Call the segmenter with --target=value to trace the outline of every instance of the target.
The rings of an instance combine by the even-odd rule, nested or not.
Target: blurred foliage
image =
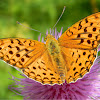
[[[66,9],[62,17],[56,27],[59,32],[62,26],[63,28],[63,32],[69,27],[76,22],[89,15],[90,15],[95,12],[98,12],[100,8],[100,0],[0,0],[0,38],[17,37],[25,38],[29,38],[37,40],[38,38],[39,32],[36,32],[28,29],[16,23],[16,21],[18,21],[26,26],[36,29],[44,33],[51,28],[52,28],[61,14],[64,7],[65,5],[66,7]],[[11,78],[11,76],[8,72],[17,77],[20,77],[20,75],[18,75],[18,71],[13,68],[2,61],[0,61],[0,99],[8,99],[6,100],[15,99],[24,99],[20,96],[12,96],[15,95],[13,92],[8,89],[8,86],[11,85],[12,81],[7,78]],[[42,35],[44,35],[43,33]]]

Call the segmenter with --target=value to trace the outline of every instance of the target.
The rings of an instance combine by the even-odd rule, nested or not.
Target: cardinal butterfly
[[[46,41],[47,42],[43,43],[35,40],[19,38],[14,38],[0,39],[0,58],[6,62],[20,69],[26,76],[43,84],[51,84],[49,85],[57,84],[61,84],[65,82],[65,79],[67,83],[75,82],[80,78],[82,78],[85,74],[89,72],[96,57],[97,52],[97,48],[100,42],[100,13],[96,13],[96,14],[91,15],[81,20],[66,30],[57,41],[52,35],[48,34],[46,37]]]

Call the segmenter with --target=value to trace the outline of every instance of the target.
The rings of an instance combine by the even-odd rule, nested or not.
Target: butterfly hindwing
[[[45,51],[45,52],[42,56],[38,58],[33,62],[26,66],[28,67],[24,68],[23,67],[23,71],[22,69],[23,73],[24,73],[30,78],[31,78],[37,81],[42,83],[43,84],[52,84],[50,85],[57,84],[61,84],[62,82],[60,78],[59,74],[57,74],[56,70],[55,72],[53,66],[52,68],[53,65],[51,61],[47,51]]]
[[[94,61],[96,57],[97,51],[97,49],[91,50],[87,50],[75,49],[62,47],[61,50],[62,50],[62,54],[66,63],[66,68],[67,66],[66,70],[67,69],[66,79],[67,83],[75,82],[76,80],[83,77],[86,73],[90,71],[91,66],[92,66]]]

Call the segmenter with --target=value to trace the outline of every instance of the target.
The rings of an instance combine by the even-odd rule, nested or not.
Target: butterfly
[[[76,82],[77,80],[82,78],[83,76],[89,72],[91,68],[96,57],[97,51],[98,46],[100,42],[100,13],[95,13],[81,20],[73,25],[69,28],[56,40],[53,35],[49,34],[45,37],[46,43],[43,43],[35,40],[20,38],[12,38],[0,39],[0,59],[4,60],[7,64],[8,63],[14,67],[21,69],[21,70],[27,77],[32,79],[43,84],[48,84],[52,85],[57,84],[62,84],[66,81],[68,83]]]

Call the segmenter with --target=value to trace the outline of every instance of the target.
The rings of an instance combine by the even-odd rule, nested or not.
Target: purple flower
[[[25,100],[34,100],[32,99],[39,100],[44,100],[42,99],[49,100],[47,99],[52,100],[93,100],[91,99],[99,100],[100,98],[100,75],[99,77],[100,73],[100,62],[99,64],[100,59],[99,56],[98,56],[93,65],[89,73],[84,76],[83,78],[78,80],[74,83],[67,84],[66,81],[62,85],[58,85],[56,84],[52,86],[50,85],[42,85],[42,84],[35,81],[26,77],[25,75],[21,74],[19,74],[23,76],[23,78],[21,79],[17,78],[13,76],[12,75],[12,79],[13,79],[15,83],[14,83],[14,87],[13,85],[9,86],[10,89],[19,95],[22,95]],[[52,33],[57,40],[61,35],[62,33],[62,28],[60,34],[55,28],[55,33],[54,35],[54,30]],[[40,42],[41,36],[41,35],[40,35],[39,40]],[[42,37],[42,42],[44,42],[44,40]],[[16,84],[17,86],[16,88],[15,86]],[[47,33],[45,34],[48,34],[48,30]],[[100,46],[99,49],[100,51]],[[51,31],[50,32],[51,34]]]

